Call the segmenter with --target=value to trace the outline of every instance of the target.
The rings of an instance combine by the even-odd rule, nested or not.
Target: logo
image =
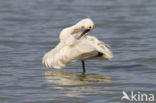
[[[124,91],[122,91],[123,97],[122,96],[121,101],[125,101],[138,102],[151,102],[155,101],[154,94],[150,93],[146,93],[138,91],[137,92],[131,91],[129,95]]]

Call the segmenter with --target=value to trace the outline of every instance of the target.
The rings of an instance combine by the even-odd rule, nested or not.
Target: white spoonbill
[[[92,20],[89,18],[87,18],[80,21],[76,24],[70,27],[68,27],[62,30],[59,36],[60,38],[60,42],[56,47],[45,54],[43,58],[43,63],[46,67],[53,68],[62,68],[66,66],[68,64],[75,61],[79,60],[82,62],[83,72],[85,72],[85,60],[93,59],[104,60],[110,60],[114,57],[113,56],[112,52],[108,49],[106,45],[95,37],[94,36],[90,36],[87,32],[93,29],[94,24]],[[82,32],[81,33],[81,29],[86,29]]]

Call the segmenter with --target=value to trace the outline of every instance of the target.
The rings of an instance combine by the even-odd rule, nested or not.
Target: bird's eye
[[[90,25],[89,29],[93,28],[91,27]]]

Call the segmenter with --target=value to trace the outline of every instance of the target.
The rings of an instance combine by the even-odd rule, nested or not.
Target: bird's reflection
[[[78,73],[74,73],[59,71],[45,71],[43,72],[46,82],[52,85],[51,87],[55,89],[61,89],[66,90],[66,93],[63,93],[67,96],[72,97],[80,97],[84,96],[84,93],[82,92],[89,92],[95,94],[101,91],[101,89],[106,89],[102,84],[102,83],[106,83],[111,82],[110,77],[108,76],[96,74],[90,74]]]

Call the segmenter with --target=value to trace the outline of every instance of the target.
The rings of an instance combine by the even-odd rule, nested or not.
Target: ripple
[[[3,43],[1,44],[6,43],[4,44],[9,43],[18,43],[20,42],[9,40],[0,40],[0,43]]]
[[[3,100],[7,100],[11,99],[11,98],[4,96],[0,96],[0,101]]]
[[[83,92],[92,92],[97,93],[100,89],[101,88],[102,90],[101,86],[100,88],[96,88],[95,85],[95,83],[97,87],[97,84],[103,83],[107,83],[111,82],[110,77],[108,76],[96,74],[92,74],[76,73],[77,74],[67,72],[59,71],[46,71],[44,72],[43,73],[43,74],[47,83],[50,83],[51,85],[53,84],[58,86],[53,87],[52,85],[52,88],[63,90],[68,90],[68,91],[65,95],[68,97],[84,97]]]

